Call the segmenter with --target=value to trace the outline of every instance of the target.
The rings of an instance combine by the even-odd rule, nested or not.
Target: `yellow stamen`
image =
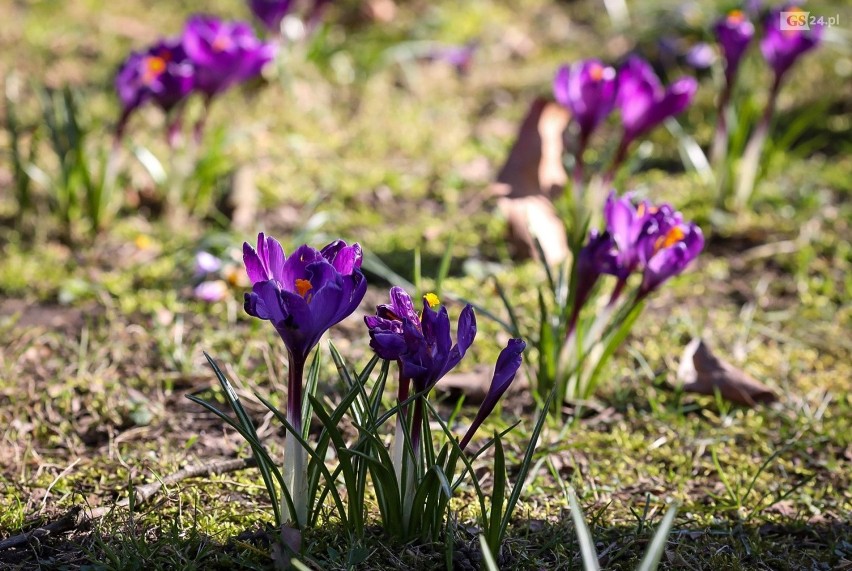
[[[142,81],[147,85],[151,83],[155,80],[165,71],[167,62],[163,57],[150,56],[145,59]]]
[[[440,300],[436,294],[430,292],[424,295],[424,299],[431,309],[440,304]]]
[[[300,296],[305,297],[308,292],[312,289],[312,284],[308,280],[302,279],[296,279],[295,284],[296,289]]]
[[[665,235],[658,238],[655,244],[655,251],[665,248],[668,248],[676,244],[684,239],[685,234],[679,226],[675,226],[668,231]]]

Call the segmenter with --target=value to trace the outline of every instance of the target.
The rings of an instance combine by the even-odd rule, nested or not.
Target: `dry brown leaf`
[[[539,98],[533,102],[520,128],[515,142],[494,186],[494,193],[502,197],[497,204],[508,220],[510,247],[514,256],[521,258],[538,257],[534,239],[539,241],[548,264],[555,264],[565,259],[569,252],[564,227],[549,197],[562,191],[567,181],[567,174],[562,164],[563,144],[563,134],[570,120],[570,113],[558,104]]]
[[[251,168],[244,166],[235,171],[232,175],[230,189],[220,205],[220,209],[231,221],[233,229],[244,232],[251,230],[256,222],[259,199],[258,192],[254,180],[254,172]]]
[[[685,349],[678,370],[678,378],[683,383],[683,391],[713,396],[717,389],[723,398],[732,402],[749,406],[754,406],[759,403],[770,403],[777,400],[777,395],[768,387],[740,369],[716,356],[702,339],[694,339]]]

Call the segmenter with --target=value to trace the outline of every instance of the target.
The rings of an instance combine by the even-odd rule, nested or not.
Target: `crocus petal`
[[[477,331],[475,314],[471,305],[467,304],[462,311],[459,318],[457,328],[457,344],[453,346],[443,370],[440,375],[442,377],[455,367],[461,360],[464,356],[467,350],[472,344],[476,335]]]
[[[294,292],[297,291],[297,280],[311,280],[307,268],[312,264],[324,260],[320,253],[306,245],[302,245],[295,250],[284,262],[279,280],[281,281],[283,289]]]
[[[507,345],[501,352],[496,363],[494,375],[488,392],[473,422],[458,446],[465,448],[483,422],[493,411],[502,396],[512,383],[522,362],[522,355],[526,347],[525,341],[519,339],[510,339]]]
[[[350,275],[357,269],[361,267],[363,256],[362,250],[360,245],[356,243],[350,246],[343,240],[338,240],[331,243],[321,250],[321,255],[331,263],[339,273],[346,275]]]

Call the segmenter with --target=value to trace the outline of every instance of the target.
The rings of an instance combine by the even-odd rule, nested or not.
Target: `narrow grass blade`
[[[505,512],[501,521],[499,537],[504,536],[513,512],[523,490],[542,429],[547,418],[548,412],[554,397],[555,392],[552,389],[539,412],[539,415],[529,441],[520,470],[518,472],[516,480],[509,498],[506,504]]]
[[[493,281],[498,294],[502,301],[507,311],[507,312],[511,326],[510,333],[513,337],[521,337],[520,329],[516,315],[512,306],[508,299],[504,290],[500,284],[498,279],[494,276]]]
[[[571,514],[575,527],[584,567],[585,571],[600,571],[599,562],[593,539],[587,525],[581,509],[579,506],[574,490],[569,488],[568,494]]]
[[[500,571],[493,556],[492,555],[486,539],[484,535],[480,535],[479,538],[480,546],[483,558],[483,565],[486,571]]]
[[[677,506],[673,505],[667,512],[655,534],[637,570],[638,571],[652,571],[656,570],[658,566],[665,548],[666,543],[677,512]]]

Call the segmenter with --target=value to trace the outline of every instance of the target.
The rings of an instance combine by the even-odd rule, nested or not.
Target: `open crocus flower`
[[[263,42],[256,37],[248,23],[223,21],[211,16],[195,15],[188,20],[183,35],[183,46],[188,56],[196,66],[196,88],[209,98],[224,91],[235,84],[257,76],[265,65],[276,57],[276,48],[274,44]]]
[[[764,35],[760,42],[760,49],[765,59],[773,70],[777,81],[790,69],[800,56],[818,46],[824,29],[821,25],[813,25],[809,30],[799,29],[781,29],[781,11],[802,13],[802,10],[796,7],[789,7],[771,10],[765,19]]]
[[[118,123],[117,132],[120,137],[131,114],[147,102],[152,102],[167,113],[176,107],[192,90],[194,83],[194,69],[185,52],[179,39],[166,39],[141,52],[133,52],[122,64],[116,76],[115,85],[122,107],[122,113]]]
[[[459,444],[460,448],[464,450],[480,426],[491,413],[502,396],[509,388],[522,362],[522,354],[526,347],[524,340],[512,338],[501,352],[497,360],[491,384],[485,398],[482,403],[473,422]]]
[[[730,84],[735,76],[741,59],[747,48],[754,34],[754,26],[741,10],[733,10],[723,18],[716,22],[713,29],[724,56],[726,81]]]
[[[406,291],[396,286],[390,289],[391,304],[378,306],[376,316],[366,316],[365,320],[371,340],[370,345],[379,356],[385,359],[399,361],[402,379],[413,382],[417,391],[423,391],[431,387],[459,363],[475,338],[476,332],[475,315],[471,306],[466,304],[459,317],[457,329],[458,343],[452,344],[448,311],[442,306],[436,311],[441,301],[433,294],[424,295],[422,312],[418,313]]]
[[[253,285],[253,292],[245,294],[245,309],[250,315],[272,322],[288,349],[302,364],[325,331],[352,313],[360,303],[366,291],[366,281],[360,270],[362,251],[357,243],[350,246],[341,240],[335,241],[319,251],[305,245],[300,246],[287,258],[278,240],[259,233],[256,251],[248,243],[244,244],[243,255],[247,273]]]
[[[611,112],[615,104],[616,88],[616,71],[595,58],[577,62],[570,66],[564,66],[559,69],[553,83],[554,96],[557,102],[571,111],[581,130],[581,138],[585,142],[594,130]]]
[[[683,77],[676,80],[665,89],[648,62],[636,56],[632,56],[618,72],[618,89],[616,104],[620,110],[624,130],[622,142],[623,147],[660,124],[667,118],[680,114],[689,106],[697,89],[696,79],[689,77]]]
[[[292,8],[293,0],[248,0],[249,7],[252,12],[264,25],[269,30],[276,33],[280,32],[282,21]]]
[[[678,214],[668,227],[660,226],[661,232],[647,235],[643,280],[638,293],[638,299],[642,299],[670,278],[681,273],[700,253],[704,245],[703,235],[699,227],[693,223],[683,223]]]

